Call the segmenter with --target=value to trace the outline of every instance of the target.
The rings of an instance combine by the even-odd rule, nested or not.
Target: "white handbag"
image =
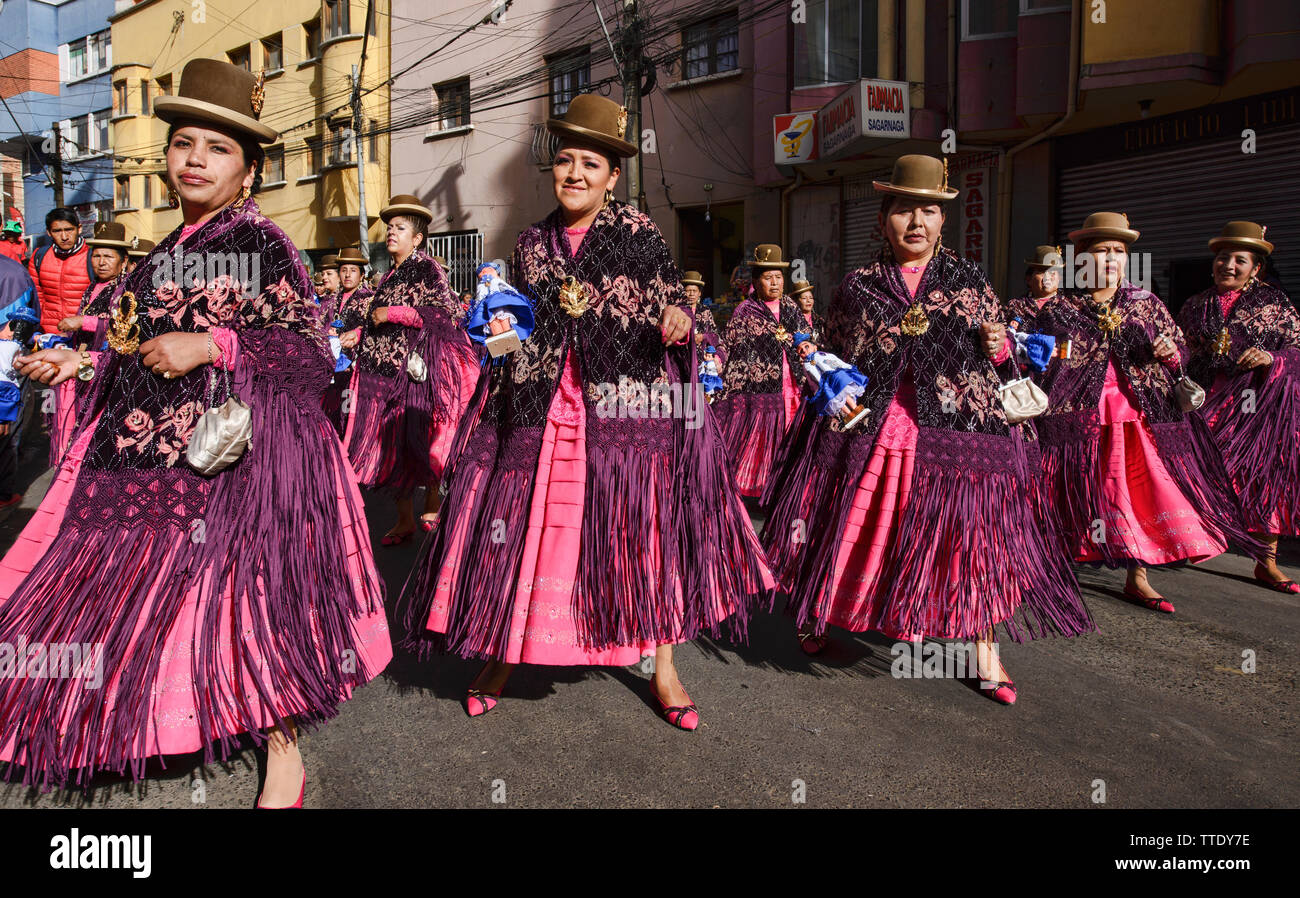
[[[252,428],[250,407],[231,392],[229,374],[225,372],[228,399],[219,407],[214,408],[216,373],[210,370],[208,407],[196,424],[186,449],[186,462],[200,474],[212,476],[233,464],[251,444]]]
[[[1045,392],[1028,377],[1022,377],[999,385],[998,392],[1008,424],[1015,425],[1044,413],[1049,408],[1049,401]]]
[[[421,356],[416,352],[412,351],[408,358],[407,367],[407,372],[412,381],[416,383],[424,383],[427,379],[427,368],[425,363]]]

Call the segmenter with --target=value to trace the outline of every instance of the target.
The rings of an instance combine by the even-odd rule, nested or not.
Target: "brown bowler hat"
[[[194,121],[213,124],[252,136],[260,143],[273,143],[279,136],[274,129],[258,121],[263,106],[264,90],[262,74],[254,75],[241,67],[219,60],[199,58],[189,61],[183,68],[177,96],[160,96],[154,100],[154,113],[160,119],[171,124],[181,121]]]
[[[594,94],[578,94],[572,99],[566,112],[562,118],[550,118],[547,123],[548,131],[561,138],[574,138],[583,143],[590,144],[624,158],[637,155],[637,146],[625,139],[627,124],[627,112],[626,108],[607,98]]]
[[[1119,240],[1127,245],[1132,243],[1138,239],[1140,232],[1131,228],[1126,214],[1113,212],[1097,212],[1088,216],[1080,229],[1069,233],[1068,238],[1076,247],[1083,249],[1100,240],[1113,239]]]
[[[1230,221],[1224,227],[1220,235],[1209,241],[1209,248],[1216,253],[1222,248],[1230,246],[1239,247],[1266,254],[1272,254],[1275,245],[1265,239],[1266,227],[1250,221]]]
[[[920,199],[937,200],[949,200],[956,197],[960,191],[949,187],[947,160],[919,154],[902,155],[895,161],[889,182],[873,181],[873,187],[878,192]]]
[[[338,257],[332,254],[323,256],[319,264],[316,266],[318,271],[331,270],[337,270],[339,266]]]
[[[137,236],[132,238],[130,247],[128,250],[128,257],[136,259],[144,258],[152,252],[156,245],[154,241],[141,238]]]
[[[1035,246],[1034,257],[1024,261],[1027,267],[1039,269],[1049,269],[1063,267],[1064,255],[1061,246],[1045,245]]]
[[[358,246],[345,247],[340,251],[336,258],[338,265],[349,264],[353,264],[364,267],[368,261]]]
[[[692,270],[684,272],[682,279],[682,285],[695,285],[703,289],[706,284],[700,272]]]
[[[783,269],[789,267],[789,263],[782,261],[782,251],[780,246],[772,244],[760,244],[755,247],[753,260],[747,263],[752,272],[758,272],[773,269]]]
[[[99,221],[95,223],[93,237],[85,240],[86,246],[97,247],[107,247],[124,250],[129,250],[132,244],[126,237],[126,232],[123,224],[115,221]]]
[[[789,295],[793,298],[798,296],[803,293],[813,291],[813,287],[809,282],[801,280],[794,282],[792,291]]]
[[[408,215],[423,218],[428,222],[432,222],[432,212],[420,202],[418,198],[413,195],[396,195],[391,198],[388,205],[380,211],[380,217],[386,224],[394,215]]]

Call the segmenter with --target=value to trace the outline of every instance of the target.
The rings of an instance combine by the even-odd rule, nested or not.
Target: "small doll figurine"
[[[327,332],[331,352],[335,360],[334,374],[347,370],[351,366],[352,361],[347,354],[343,352],[339,334],[340,329],[345,325],[341,319],[336,319],[330,325]]]
[[[721,366],[718,360],[716,347],[710,344],[705,347],[704,359],[699,366],[700,383],[703,385],[708,403],[712,403],[723,390],[724,383],[721,377]]]
[[[497,262],[488,262],[479,265],[477,270],[478,284],[475,300],[466,319],[466,329],[472,340],[485,346],[495,360],[522,347],[521,341],[529,336],[534,325],[532,307],[528,300],[505,281]],[[502,321],[508,329],[497,333],[492,331],[492,322]]]
[[[799,333],[794,336],[797,351],[804,364],[807,378],[814,391],[808,399],[820,415],[838,415],[844,423],[844,430],[852,428],[869,413],[869,409],[858,405],[855,400],[863,395],[869,379],[853,366],[846,363],[834,354],[818,350],[807,333]]]
[[[1019,364],[1030,367],[1037,373],[1045,371],[1052,357],[1069,357],[1068,344],[1062,347],[1063,352],[1057,352],[1056,338],[1050,335],[1035,333],[1027,333],[1020,330],[1021,320],[1017,318],[1012,320],[1008,327],[1015,346],[1014,352],[1016,360]]]

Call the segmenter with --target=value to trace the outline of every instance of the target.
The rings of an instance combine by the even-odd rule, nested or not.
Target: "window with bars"
[[[430,132],[446,131],[454,128],[468,126],[470,122],[470,80],[466,78],[434,85],[431,90],[434,119],[430,128]]]
[[[325,0],[325,34],[327,39],[342,36],[350,33],[349,10],[349,0]]]
[[[262,176],[263,184],[270,184],[279,183],[285,181],[284,158],[284,148],[282,144],[266,148]]]
[[[570,101],[576,96],[586,90],[590,82],[590,49],[584,48],[547,59],[550,87],[550,113],[552,117],[562,116],[567,111]]]
[[[283,68],[283,44],[281,35],[277,34],[261,40],[263,55],[263,66],[268,71],[274,71]]]
[[[879,0],[808,0],[806,27],[795,30],[793,49],[794,82],[796,87],[842,83],[878,76],[878,36],[877,21]]]
[[[683,33],[682,78],[690,79],[739,69],[738,15],[733,11],[687,28]]]

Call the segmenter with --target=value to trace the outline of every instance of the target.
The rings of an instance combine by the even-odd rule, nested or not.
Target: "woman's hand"
[[[1243,370],[1249,370],[1254,368],[1271,366],[1274,360],[1272,355],[1266,351],[1252,347],[1244,352],[1237,361],[1237,366]]]
[[[142,363],[156,374],[167,379],[181,377],[203,364],[215,359],[216,351],[208,333],[171,332],[151,339],[140,345],[139,350]]]
[[[1158,361],[1164,362],[1174,356],[1177,352],[1177,348],[1173,340],[1166,335],[1161,335],[1153,344],[1153,354]]]
[[[388,320],[388,306],[383,306],[374,308],[371,313],[371,320],[377,325],[386,323]]]
[[[14,367],[18,372],[40,383],[54,386],[74,376],[80,364],[81,357],[79,353],[69,349],[58,347],[38,351],[30,355],[14,357]]]
[[[675,306],[670,305],[665,307],[659,324],[663,341],[665,345],[679,344],[685,341],[691,332],[692,324],[692,318],[679,308]]]
[[[345,349],[352,349],[359,343],[359,328],[344,332],[339,338],[341,347]]]
[[[1005,325],[995,322],[985,322],[980,325],[980,336],[986,356],[990,359],[995,358],[1001,350],[1006,339],[1006,330]]]
[[[505,333],[513,328],[509,321],[501,318],[493,318],[488,323],[488,329],[489,335],[494,336]]]
[[[59,321],[56,328],[62,333],[72,333],[81,329],[83,322],[83,316],[77,315],[68,316]]]

